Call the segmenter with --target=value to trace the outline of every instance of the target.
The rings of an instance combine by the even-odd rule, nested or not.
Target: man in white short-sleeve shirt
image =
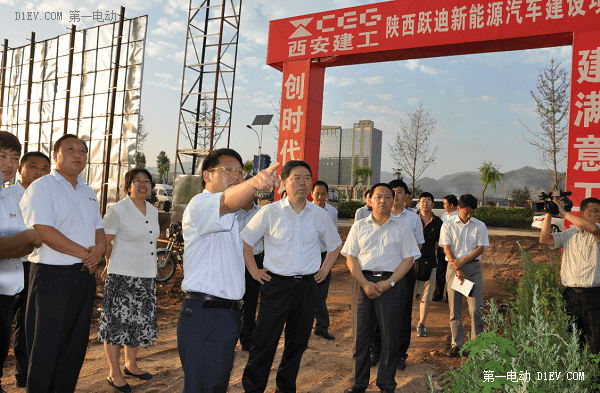
[[[447,289],[450,313],[451,348],[447,355],[451,357],[459,356],[459,352],[464,343],[464,329],[461,314],[462,310],[463,294],[450,288],[455,275],[462,283],[465,278],[475,282],[475,286],[467,300],[471,322],[471,340],[483,332],[484,324],[482,317],[483,304],[482,291],[482,270],[480,262],[484,249],[490,245],[486,225],[481,221],[473,217],[477,204],[477,199],[469,193],[460,197],[458,201],[458,215],[444,223],[441,230],[439,245],[444,247],[444,251],[448,260],[448,269],[446,277]]]
[[[177,333],[179,353],[184,372],[184,393],[199,392],[226,393],[233,363],[235,345],[239,334],[242,303],[245,288],[244,275],[243,244],[239,233],[236,212],[250,201],[258,190],[266,190],[278,185],[278,180],[273,174],[279,163],[274,165],[243,183],[242,158],[232,149],[217,149],[209,153],[202,163],[202,184],[206,189],[192,199],[184,211],[182,223],[185,246],[183,267],[184,273],[182,288],[187,294],[180,314]]]
[[[442,301],[446,292],[446,277],[448,261],[447,260],[444,252],[443,247],[439,246],[437,252],[437,259],[438,267],[436,271],[435,290],[432,299],[433,302]],[[458,213],[457,207],[458,203],[458,200],[455,195],[451,194],[445,196],[443,200],[444,213],[442,214],[441,218],[444,223],[447,222],[450,217],[455,217]]]
[[[87,348],[96,287],[95,270],[105,251],[106,239],[96,194],[79,175],[86,167],[88,150],[84,142],[74,135],[66,134],[57,140],[54,146],[53,156],[57,166],[50,174],[39,179],[28,187],[20,203],[26,225],[35,228],[42,236],[44,245],[31,254],[30,291],[27,304],[26,329],[29,364],[27,383],[27,393],[55,391],[74,391]]]
[[[373,213],[367,218],[354,222],[342,251],[347,258],[348,267],[355,279],[352,294],[352,324],[354,332],[354,365],[353,369],[354,385],[345,391],[349,393],[364,393],[369,384],[369,352],[370,338],[376,322],[380,327],[382,339],[381,361],[378,372],[376,385],[385,393],[393,393],[396,386],[395,377],[400,347],[401,332],[398,328],[405,316],[400,311],[405,307],[406,293],[406,283],[404,277],[411,268],[415,258],[420,257],[419,249],[411,229],[403,222],[395,218],[390,212],[394,197],[392,188],[387,184],[381,183],[373,186],[371,197]]]
[[[277,390],[282,393],[296,392],[296,380],[302,356],[307,347],[313,324],[318,289],[317,284],[325,280],[341,249],[341,241],[337,229],[324,209],[306,200],[311,188],[312,174],[310,167],[304,161],[288,161],[281,172],[281,178],[288,193],[287,198],[263,207],[248,224],[241,234],[244,242],[244,258],[250,274],[258,281],[262,283],[261,300],[253,344],[242,380],[245,392],[264,392],[279,339],[285,325],[286,344],[276,378]],[[258,269],[253,257],[252,246],[263,239],[265,248],[264,269]],[[322,266],[320,241],[324,242],[328,253]]]

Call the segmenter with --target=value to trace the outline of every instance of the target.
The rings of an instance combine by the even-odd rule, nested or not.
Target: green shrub
[[[517,299],[511,303],[507,319],[503,318],[495,304],[493,299],[488,303],[489,309],[484,318],[486,325],[484,332],[468,342],[462,349],[462,354],[469,354],[458,369],[446,371],[444,383],[453,393],[490,392],[590,392],[599,387],[596,383],[600,374],[598,370],[598,357],[590,354],[587,346],[580,351],[578,338],[580,333],[567,314],[562,295],[563,288],[559,282],[559,260],[553,260],[546,264],[537,264],[521,249],[524,274],[515,293]],[[582,381],[568,377],[567,372],[572,376],[582,372],[585,377]],[[549,379],[550,373],[561,373],[559,379]]]
[[[338,210],[339,212],[339,218],[354,218],[357,210],[365,205],[365,203],[360,201],[354,201],[340,201]]]
[[[484,206],[476,208],[474,216],[478,219],[482,221],[489,227],[518,228],[530,228],[532,223],[533,217],[532,212],[524,209],[514,208],[503,208],[491,206]]]

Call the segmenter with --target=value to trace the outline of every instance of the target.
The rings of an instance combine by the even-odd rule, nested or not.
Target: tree
[[[484,186],[482,193],[481,205],[484,206],[484,194],[487,188],[487,186],[491,184],[493,191],[496,192],[496,187],[497,183],[501,181],[503,175],[499,171],[500,165],[494,165],[491,161],[487,161],[482,164],[483,165],[477,169],[481,175],[480,178],[481,182]]]
[[[512,200],[513,206],[518,207],[526,207],[527,205],[527,201],[531,199],[530,191],[528,189],[525,185],[522,189],[518,188],[517,189],[513,189],[512,192],[511,198]]]
[[[554,174],[554,182],[552,189],[558,189],[559,184],[565,175],[558,172],[558,164],[566,158],[566,147],[568,131],[569,91],[570,84],[568,70],[560,67],[561,63],[556,63],[553,57],[550,62],[550,66],[543,69],[538,76],[537,89],[539,96],[533,90],[529,92],[536,102],[535,112],[539,120],[541,130],[534,130],[524,125],[532,138],[528,139],[524,137],[527,142],[536,148],[539,154],[539,161]]]
[[[139,118],[138,130],[137,143],[137,150],[138,152],[143,151],[143,146],[144,144],[147,140],[148,132],[145,131],[144,118],[145,117],[141,116]],[[137,162],[137,157],[136,160]]]
[[[145,168],[146,166],[146,157],[144,153],[139,151],[138,151],[135,156],[136,166],[138,168]]]
[[[353,170],[353,176],[355,179],[355,181],[352,187],[352,191],[355,188],[358,183],[361,183],[367,180],[367,178],[373,175],[373,173],[372,169],[366,166],[355,166]]]
[[[163,183],[163,178],[165,183],[169,182],[168,181],[168,173],[170,166],[170,160],[167,156],[165,151],[161,151],[157,157],[157,169],[159,173],[159,178],[158,183]]]
[[[407,110],[408,122],[400,119],[400,132],[397,133],[395,144],[392,145],[388,144],[392,157],[396,166],[395,173],[405,172],[411,179],[413,193],[415,189],[415,183],[429,166],[435,162],[436,158],[437,146],[431,152],[430,142],[431,138],[435,133],[437,126],[437,121],[430,113],[428,109],[426,111],[421,101],[418,106],[411,110]]]
[[[249,160],[248,160],[244,163],[243,168],[244,172],[246,172],[246,174],[251,174],[253,171],[253,162]]]
[[[211,126],[213,119],[212,104],[212,100],[207,100],[206,96],[202,95],[198,97],[201,101],[200,106],[200,110],[198,114],[198,119],[197,130],[198,134],[197,139],[197,149],[210,149],[211,130]],[[214,117],[214,126],[215,124],[213,139],[213,148],[217,143],[221,137],[225,128],[218,128],[217,126],[220,122],[220,113],[216,110]],[[194,132],[194,126],[186,127],[180,132],[189,140],[190,146],[194,146],[195,137]]]

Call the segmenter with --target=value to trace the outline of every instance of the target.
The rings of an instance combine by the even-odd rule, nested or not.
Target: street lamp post
[[[254,131],[259,141],[258,150],[258,167],[260,171],[261,161],[260,163],[261,158],[261,154],[262,138],[262,125],[261,128],[261,133],[259,138],[258,132],[255,129],[249,125],[246,126],[246,127]]]
[[[256,134],[259,141],[258,165],[259,172],[261,168],[261,150],[262,142],[263,126],[265,125],[269,125],[271,122],[272,117],[273,119],[273,115],[257,115],[254,120],[252,124],[253,125],[261,125],[261,130],[260,137],[258,136],[258,132],[255,130],[249,125],[247,125],[247,128],[249,128],[253,130]]]

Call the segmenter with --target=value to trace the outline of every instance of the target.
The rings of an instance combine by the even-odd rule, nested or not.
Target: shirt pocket
[[[468,232],[466,240],[467,250],[469,253],[476,248],[477,248],[477,234],[474,230],[473,232]]]

